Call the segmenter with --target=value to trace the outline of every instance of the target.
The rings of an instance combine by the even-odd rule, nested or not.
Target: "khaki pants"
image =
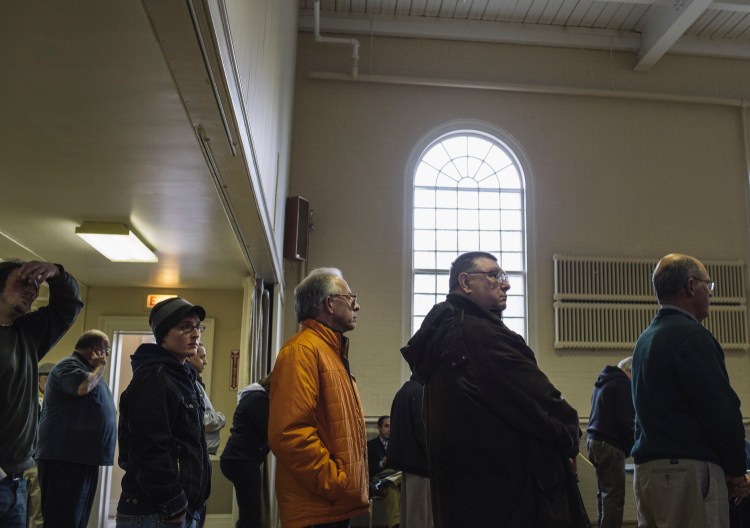
[[[430,479],[414,474],[403,472],[400,494],[400,526],[403,528],[432,528],[433,522],[430,493]]]
[[[728,492],[723,471],[718,465],[708,462],[685,459],[660,459],[636,465],[635,470],[634,482],[639,528],[725,528],[729,526]]]
[[[28,528],[41,528],[43,525],[43,520],[41,508],[41,492],[38,477],[38,469],[36,465],[24,472],[24,477],[26,481],[27,489],[27,523]]]

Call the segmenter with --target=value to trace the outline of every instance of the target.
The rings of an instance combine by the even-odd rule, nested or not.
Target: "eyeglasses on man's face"
[[[331,297],[338,297],[345,298],[348,303],[353,306],[353,305],[357,303],[357,301],[358,295],[354,293],[348,293],[346,294],[332,294],[328,296]]]
[[[505,271],[501,270],[495,271],[473,271],[465,272],[469,275],[473,275],[478,274],[485,275],[489,279],[499,283],[509,284],[509,277]]]
[[[195,329],[201,334],[206,330],[206,326],[202,324],[198,324],[194,325],[189,323],[183,323],[173,327],[185,334],[192,333]]]
[[[698,281],[705,282],[709,291],[713,293],[715,286],[715,282],[709,279],[704,279],[696,277],[689,277],[691,278]]]

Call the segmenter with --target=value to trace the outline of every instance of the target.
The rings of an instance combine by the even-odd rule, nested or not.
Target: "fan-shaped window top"
[[[418,161],[414,176],[413,231],[413,331],[419,328],[424,317],[435,303],[442,301],[448,292],[448,275],[451,263],[459,254],[470,251],[485,251],[494,254],[511,279],[508,306],[503,316],[507,325],[524,337],[526,332],[525,265],[525,222],[523,174],[516,155],[497,139],[479,132],[463,131],[441,137],[426,149]]]

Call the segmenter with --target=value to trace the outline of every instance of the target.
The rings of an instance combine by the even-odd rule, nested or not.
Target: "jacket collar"
[[[348,358],[348,347],[349,339],[343,335],[343,333],[335,330],[323,323],[314,319],[310,318],[301,322],[302,326],[311,330],[333,349],[339,351],[344,358]]]
[[[473,315],[485,318],[497,322],[501,322],[500,316],[484,308],[468,297],[460,294],[449,293],[446,298],[447,302]]]
[[[697,322],[697,318],[692,314],[686,310],[678,306],[670,304],[662,304],[659,311],[666,310],[672,310],[683,313],[684,314],[688,316]]]

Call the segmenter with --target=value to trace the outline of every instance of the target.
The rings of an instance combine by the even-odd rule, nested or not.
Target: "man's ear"
[[[691,278],[688,278],[688,282],[685,286],[685,290],[688,297],[694,297],[695,293],[695,280]]]
[[[471,288],[469,284],[469,278],[468,274],[464,273],[460,273],[462,274],[459,274],[458,279],[459,286],[465,293],[469,293],[471,290]]]
[[[322,310],[327,314],[332,314],[334,313],[333,306],[333,302],[332,297],[328,296],[326,296],[322,306]]]

